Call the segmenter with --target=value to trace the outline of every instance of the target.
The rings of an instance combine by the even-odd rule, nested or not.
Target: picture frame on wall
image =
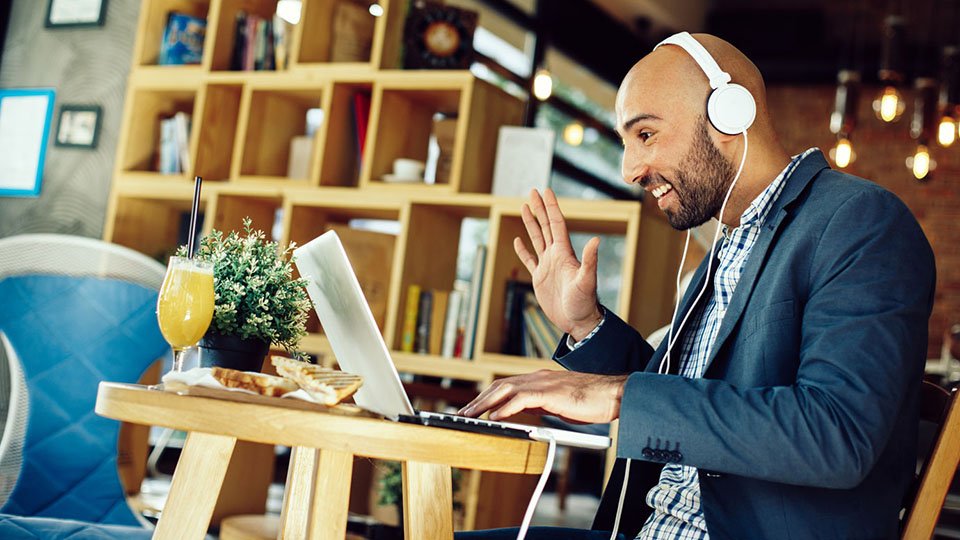
[[[48,0],[48,6],[45,27],[50,28],[67,28],[104,26],[108,0]]]
[[[99,105],[79,105],[65,104],[60,107],[58,125],[55,140],[55,145],[61,147],[87,148],[92,149],[97,147],[101,125],[102,109]]]
[[[0,197],[37,197],[40,193],[47,147],[54,107],[55,90],[50,88],[18,89],[0,90]]]

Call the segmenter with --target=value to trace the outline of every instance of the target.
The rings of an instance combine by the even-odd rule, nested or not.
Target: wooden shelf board
[[[138,90],[156,90],[195,91],[200,87],[206,78],[205,73],[200,66],[142,66],[133,68],[129,76],[128,83],[131,88]]]
[[[114,183],[114,191],[122,197],[129,197],[167,199],[185,199],[192,200],[194,188],[193,180],[185,175],[164,175],[153,172],[123,171],[117,174]],[[216,185],[221,183],[212,181],[204,183],[204,188],[201,192],[201,199],[205,199],[217,189]]]
[[[497,376],[506,376],[519,375],[533,372],[541,369],[558,370],[563,370],[563,367],[552,360],[546,359],[536,359],[532,358],[494,353],[482,352],[476,362],[477,365],[488,369]]]

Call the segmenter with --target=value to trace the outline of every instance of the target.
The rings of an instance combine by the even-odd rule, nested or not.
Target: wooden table
[[[202,539],[205,534],[237,439],[293,447],[283,504],[280,539],[341,539],[345,537],[353,459],[355,455],[403,462],[403,507],[406,539],[449,539],[453,538],[451,467],[522,474],[539,474],[545,465],[546,444],[521,439],[491,436],[394,422],[368,417],[294,408],[277,399],[275,403],[243,403],[205,397],[179,395],[143,386],[101,382],[95,409],[98,415],[133,423],[168,427],[189,432],[173,477],[170,493],[154,536],[159,539]]]

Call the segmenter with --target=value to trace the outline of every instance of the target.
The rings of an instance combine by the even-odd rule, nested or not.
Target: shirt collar
[[[740,216],[740,227],[750,228],[761,224],[781,192],[787,180],[803,159],[818,149],[810,148],[792,157],[790,162],[779,174],[750,204]],[[722,230],[725,237],[729,237],[730,231],[728,226],[721,224]]]

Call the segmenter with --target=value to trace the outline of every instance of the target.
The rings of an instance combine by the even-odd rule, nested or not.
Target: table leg
[[[193,432],[187,434],[182,453],[174,473],[169,494],[154,535],[154,539],[167,540],[203,539],[206,534],[211,518],[236,441],[234,437]]]
[[[403,503],[405,538],[409,540],[451,540],[453,536],[452,491],[451,466],[413,462],[403,462]]]
[[[305,538],[308,524],[311,492],[315,472],[317,449],[303,447],[294,447],[292,451],[284,495],[281,518],[280,540],[300,540]]]
[[[348,512],[353,466],[353,454],[329,450],[320,450],[317,457],[310,517],[308,537],[312,540],[342,540],[346,534]]]

